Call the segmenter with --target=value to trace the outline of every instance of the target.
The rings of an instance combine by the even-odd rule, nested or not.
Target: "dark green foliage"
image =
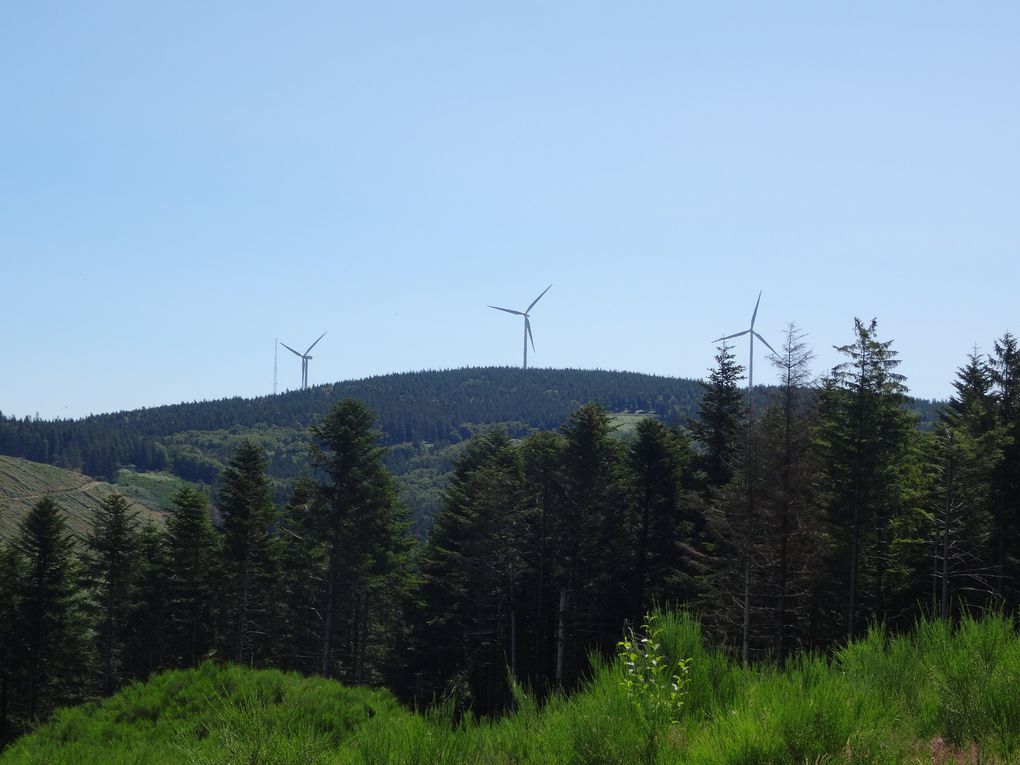
[[[520,455],[505,432],[497,430],[473,438],[455,466],[442,509],[429,536],[429,544],[422,557],[420,597],[427,612],[415,633],[416,665],[420,685],[455,697],[458,706],[482,712],[495,712],[508,701],[507,668],[518,671],[517,627],[521,609],[519,581],[524,577],[518,534],[522,531],[523,467]]]
[[[185,486],[174,497],[175,511],[166,522],[166,649],[176,665],[195,666],[214,648],[219,617],[219,585],[222,579],[220,541],[212,526],[208,500],[202,493]]]
[[[94,629],[101,678],[99,688],[102,695],[110,695],[122,684],[125,674],[123,653],[130,638],[131,616],[138,603],[138,581],[141,563],[137,513],[131,509],[127,499],[115,493],[106,498],[92,518],[91,527],[84,538],[83,563],[84,584],[89,596],[88,609]]]
[[[834,368],[822,387],[818,433],[830,517],[835,533],[832,562],[835,570],[845,566],[843,575],[836,574],[846,605],[847,635],[853,638],[864,619],[886,620],[894,613],[896,604],[896,567],[902,565],[904,549],[896,549],[898,541],[909,537],[916,519],[910,516],[911,489],[913,417],[904,408],[906,390],[902,376],[894,371],[899,363],[890,341],[878,341],[876,320],[866,325],[855,318],[854,342],[837,348],[848,360]]]
[[[313,555],[324,563],[316,609],[319,619],[320,646],[318,671],[326,678],[337,674],[355,684],[378,680],[396,641],[400,639],[398,618],[411,584],[408,563],[411,545],[405,513],[398,503],[392,479],[383,466],[377,431],[373,430],[374,414],[359,402],[349,398],[336,405],[321,422],[312,427],[312,461],[324,478],[300,522],[308,539],[315,540]]]
[[[657,420],[647,418],[638,423],[635,439],[628,446],[626,465],[628,500],[631,517],[628,522],[634,537],[633,562],[630,567],[633,572],[633,581],[629,593],[630,606],[628,616],[631,624],[639,624],[652,605],[692,603],[697,592],[696,582],[702,563],[699,551],[703,524],[699,516],[692,511],[696,506],[684,492],[684,483],[689,483],[695,456],[684,432],[670,429]]]
[[[173,660],[167,658],[167,637],[167,625],[170,597],[168,580],[172,577],[166,536],[163,529],[152,524],[147,524],[140,529],[138,545],[140,550],[137,578],[137,606],[131,610],[128,646],[125,653],[125,665],[129,676],[135,679],[144,678],[162,668],[173,665]]]
[[[692,427],[700,449],[702,466],[709,486],[720,487],[729,482],[735,473],[735,462],[740,440],[741,427],[746,409],[743,394],[736,384],[744,379],[743,367],[735,363],[733,355],[728,345],[722,345],[715,358],[716,366],[712,369],[701,400],[698,419]]]
[[[994,526],[994,563],[1001,593],[1010,609],[1020,606],[1020,346],[1014,336],[1007,332],[994,346],[995,353],[990,362],[996,420],[1004,435],[1003,458],[996,472],[993,504]]]
[[[21,640],[19,616],[20,612],[20,584],[22,573],[22,562],[15,547],[4,545],[0,539],[0,748],[17,734],[17,684],[18,680],[17,661],[20,657]]]
[[[270,533],[275,517],[263,452],[256,444],[245,440],[240,446],[222,475],[217,509],[222,519],[223,537],[224,573],[227,581],[226,600],[230,627],[229,654],[234,661],[245,664],[262,663],[268,659],[272,646],[269,632],[273,605],[269,596],[276,572]]]
[[[52,499],[44,496],[21,522],[14,546],[20,561],[20,575],[15,586],[15,621],[18,626],[13,647],[13,662],[21,719],[27,723],[42,718],[60,704],[79,697],[84,665],[85,645],[81,627],[80,603],[76,591],[76,575],[72,540],[67,531],[60,509]]]

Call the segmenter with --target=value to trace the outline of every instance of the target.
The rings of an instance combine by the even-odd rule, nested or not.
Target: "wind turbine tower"
[[[513,310],[490,305],[487,307],[524,317],[524,340],[523,369],[527,370],[528,343],[530,339],[533,353],[535,350],[529,317],[530,312],[551,287],[552,283],[523,311]]]
[[[314,347],[327,333],[325,332],[314,341],[303,354],[299,352],[282,342],[280,344],[300,358],[302,361],[302,377],[301,390],[307,389],[308,385],[308,363],[313,357],[308,354]]]
[[[747,506],[745,523],[749,524],[754,516],[753,469],[752,435],[753,419],[753,378],[754,338],[759,339],[774,355],[779,356],[762,336],[755,331],[754,327],[761,296],[760,290],[752,316],[750,327],[743,331],[719,338],[713,342],[717,343],[745,335],[749,335],[748,394],[748,410],[747,439],[745,455]],[[742,660],[745,667],[749,662],[750,606],[750,584],[751,560],[749,541],[746,537],[749,526],[745,526],[743,615]]]

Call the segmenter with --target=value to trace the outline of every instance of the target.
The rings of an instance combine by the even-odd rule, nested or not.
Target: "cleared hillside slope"
[[[79,473],[48,465],[12,457],[0,456],[0,538],[9,538],[15,533],[21,520],[43,496],[51,496],[65,512],[68,525],[74,533],[81,534],[86,530],[92,515],[105,498],[118,491],[130,497],[135,508],[144,519],[148,518],[157,523],[163,523],[164,512],[121,488]]]

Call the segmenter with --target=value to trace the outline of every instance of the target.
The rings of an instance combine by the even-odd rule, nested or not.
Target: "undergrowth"
[[[496,721],[459,717],[450,706],[415,714],[400,707],[389,694],[276,671],[258,671],[207,664],[193,670],[164,673],[102,702],[60,711],[54,719],[4,752],[0,763],[146,763],[307,765],[532,764],[691,763],[729,765],[772,763],[920,763],[970,765],[1020,762],[1020,642],[1013,621],[999,616],[963,620],[956,628],[939,621],[921,621],[910,635],[892,637],[879,627],[829,658],[806,655],[791,662],[783,672],[769,666],[743,670],[724,653],[705,647],[697,620],[684,613],[660,613],[641,632],[625,635],[614,660],[594,660],[593,680],[573,696],[554,695],[539,705],[526,688],[514,683],[515,711]]]

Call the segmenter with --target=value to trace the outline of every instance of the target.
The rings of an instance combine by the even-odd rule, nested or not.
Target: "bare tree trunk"
[[[949,559],[950,531],[954,483],[954,461],[951,455],[947,458],[947,484],[942,535],[942,586],[940,616],[944,620],[948,618],[949,612],[949,602],[950,582]],[[952,448],[952,432],[949,433],[950,449]]]
[[[562,685],[564,670],[564,661],[566,637],[566,616],[569,600],[569,592],[567,587],[561,587],[560,592],[558,616],[557,643],[556,666],[555,678],[558,684]]]
[[[234,661],[239,664],[243,662],[243,652],[247,618],[247,611],[248,591],[249,581],[247,559],[242,563],[241,574],[241,588],[239,609],[236,627],[235,650]]]
[[[338,564],[336,559],[338,543],[331,552],[328,572],[326,597],[324,611],[324,621],[322,638],[320,674],[327,679],[331,676],[332,649],[334,637],[334,616],[336,593],[336,581]],[[333,543],[337,543],[335,537]]]

